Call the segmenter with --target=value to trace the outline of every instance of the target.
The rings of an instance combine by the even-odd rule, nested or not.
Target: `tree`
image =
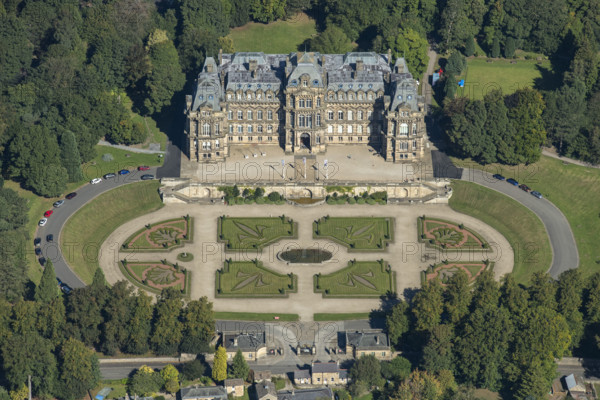
[[[451,324],[456,324],[468,313],[471,300],[471,291],[468,277],[464,271],[460,270],[458,272],[451,276],[446,286],[445,299],[446,297],[445,306],[446,312],[448,313]]]
[[[81,342],[72,338],[68,338],[61,348],[59,356],[60,384],[58,390],[62,399],[71,400],[79,399],[85,396],[89,390],[97,386],[100,381],[100,374],[98,358],[95,352],[87,347]]]
[[[400,382],[407,378],[410,375],[412,367],[409,360],[401,356],[398,356],[390,361],[381,361],[381,374],[385,379]]]
[[[152,335],[151,334],[150,342],[155,352],[162,355],[174,354],[177,350],[180,344],[182,337],[182,325],[179,319],[181,313],[182,303],[181,295],[178,290],[172,288],[168,288],[163,290],[155,307],[155,316]]]
[[[496,58],[500,57],[500,43],[498,37],[494,37],[492,44],[491,52],[491,56],[492,58]]]
[[[548,398],[548,393],[550,386],[550,382],[544,377],[542,365],[538,362],[535,362],[527,368],[526,368],[521,378],[517,384],[517,389],[515,393],[515,399],[520,400],[540,400]]]
[[[54,349],[50,341],[39,336],[36,332],[23,335],[17,334],[10,337],[2,344],[2,367],[5,379],[11,389],[21,388],[24,382],[27,382],[28,376],[31,375],[32,385],[32,392],[37,397],[48,398],[52,396],[55,392],[57,381],[57,372],[56,359],[53,353]]]
[[[129,324],[128,335],[125,345],[125,349],[128,353],[137,354],[143,354],[147,352],[149,348],[149,341],[151,330],[151,324],[153,313],[152,299],[143,291],[139,291],[132,301],[132,305],[131,316]]]
[[[515,39],[510,36],[506,38],[504,45],[504,57],[507,58],[512,58],[514,57],[515,49]]]
[[[501,289],[501,295],[500,302],[510,313],[513,319],[517,319],[523,316],[524,313],[528,307],[528,300],[529,294],[525,289],[516,283],[512,274],[507,274],[504,279]]]
[[[537,272],[532,275],[531,282],[529,287],[530,303],[533,306],[545,307],[556,311],[557,307],[556,300],[556,296],[557,286],[554,280],[550,276],[548,273]]]
[[[72,131],[64,131],[61,136],[61,143],[60,143],[62,163],[68,174],[69,182],[77,182],[83,180],[83,175],[81,169],[81,160],[75,137]]]
[[[424,284],[422,290],[415,295],[413,302],[412,311],[415,317],[415,328],[420,331],[431,330],[441,322],[441,315],[443,311],[443,291],[438,279],[428,281]]]
[[[165,390],[170,393],[176,393],[179,389],[179,371],[171,364],[166,365],[160,372],[162,379],[165,383]]]
[[[353,382],[363,382],[368,388],[381,385],[382,378],[381,375],[381,365],[374,355],[364,355],[357,360],[351,368],[349,372]]]
[[[390,45],[395,58],[403,57],[406,60],[409,70],[417,80],[421,78],[427,67],[428,60],[428,56],[427,52],[428,48],[428,44],[426,39],[416,31],[410,28],[406,28],[401,30]]]
[[[27,244],[25,240],[26,235],[22,228],[14,231],[5,231],[0,234],[0,276],[3,276],[0,280],[0,298],[13,302],[23,297],[25,290],[25,286],[27,266],[27,262],[25,258],[25,249]]]
[[[99,303],[97,298],[92,297],[90,287],[80,289],[76,289],[67,297],[66,306],[67,327],[66,328],[68,335],[81,341],[88,346],[93,346],[98,343],[100,336],[100,326],[103,322],[102,311],[104,304]]]
[[[572,269],[564,272],[559,276],[557,294],[557,310],[565,319],[570,328],[571,336],[571,348],[577,348],[583,335],[583,315],[580,310],[582,306],[583,286],[583,278],[579,269]]]
[[[467,66],[467,63],[465,57],[457,51],[453,51],[447,61],[445,68],[445,73],[455,76],[460,75],[464,71]]]
[[[155,43],[149,47],[149,57],[151,65],[151,71],[146,80],[145,91],[147,97],[144,102],[146,109],[149,114],[159,113],[163,108],[171,105],[171,100],[175,93],[179,91],[183,88],[185,81],[185,76],[180,66],[178,54],[172,41],[166,38],[166,40]]]
[[[320,52],[326,54],[335,54],[344,53],[352,50],[352,44],[342,29],[335,26],[329,26],[316,37],[310,41],[310,47],[311,51]]]
[[[128,386],[131,393],[143,396],[149,396],[159,391],[164,386],[164,381],[160,373],[155,371],[150,367],[144,365],[138,370],[128,382]]]
[[[422,367],[431,374],[436,374],[443,370],[451,370],[454,364],[453,349],[453,339],[454,337],[452,325],[442,324],[432,329],[427,345],[423,349],[423,354]]]
[[[517,164],[513,143],[515,131],[508,117],[508,109],[505,103],[504,97],[500,89],[496,89],[487,93],[484,97],[484,102],[486,109],[486,120],[485,129],[487,134],[495,145],[496,151],[496,156],[499,162],[507,164]]]
[[[469,57],[474,55],[475,51],[475,43],[473,37],[470,37],[466,39],[466,40],[464,53],[466,57]]]
[[[195,359],[195,360],[185,363],[181,367],[181,374],[184,380],[196,380],[200,378],[205,375],[206,371],[206,366],[200,359]]]
[[[125,349],[131,326],[131,318],[132,314],[131,310],[134,299],[132,296],[132,288],[128,285],[126,281],[119,281],[108,289],[109,293],[103,310],[104,318],[104,322],[101,327],[101,341],[100,349],[104,354],[113,355],[118,351]]]
[[[245,380],[248,376],[248,374],[250,369],[241,351],[239,348],[234,357],[230,372],[228,376],[232,378],[239,378]]]
[[[473,23],[468,17],[466,10],[466,3],[459,0],[450,0],[446,2],[444,9],[441,11],[441,19],[440,23],[439,34],[442,40],[440,44],[443,50],[448,50],[457,48],[459,44],[469,37],[473,37],[476,32]]]
[[[35,301],[47,304],[58,297],[59,293],[54,268],[52,263],[49,259],[44,269],[40,283],[36,288],[34,297]]]
[[[392,400],[411,400],[428,399],[435,400],[439,399],[442,393],[442,389],[439,381],[427,371],[414,370],[407,380],[400,385],[391,397]]]
[[[534,89],[528,88],[517,90],[515,93],[507,97],[507,104],[509,111],[509,117],[515,130],[515,137],[514,144],[516,158],[519,163],[533,163],[540,159],[541,151],[541,145],[544,143],[546,136],[542,115],[545,105],[540,93]]]
[[[486,269],[480,273],[475,282],[475,287],[473,292],[472,309],[483,308],[488,308],[492,309],[497,307],[500,294],[498,284],[495,279],[493,271]]]
[[[395,348],[401,348],[401,343],[403,336],[410,330],[408,311],[409,313],[409,307],[407,302],[401,300],[393,306],[389,314],[386,315],[386,327],[390,340],[390,341]]]
[[[574,80],[573,82],[567,83],[557,90],[548,92],[545,98],[546,106],[543,113],[543,118],[549,140],[558,148],[559,153],[566,154],[566,150],[579,134],[585,120],[586,89],[584,84],[578,80]]]
[[[252,0],[250,7],[252,18],[259,22],[268,23],[284,17],[285,15],[286,0]]]
[[[215,354],[212,371],[212,379],[217,382],[224,381],[227,377],[227,355],[226,350],[223,346],[219,346]]]

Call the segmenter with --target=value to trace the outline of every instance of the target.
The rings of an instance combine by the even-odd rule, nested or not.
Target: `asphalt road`
[[[511,184],[493,178],[493,173],[471,168],[462,170],[462,180],[476,183],[504,194],[514,199],[535,213],[541,220],[545,227],[548,234],[553,255],[551,267],[548,272],[552,277],[556,278],[564,271],[579,267],[579,254],[571,228],[564,214],[552,203],[545,199],[539,199]],[[526,252],[527,256],[536,257],[536,243],[520,243],[515,251]],[[518,180],[518,176],[513,177]]]

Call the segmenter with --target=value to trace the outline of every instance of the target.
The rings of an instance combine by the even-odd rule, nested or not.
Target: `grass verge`
[[[299,315],[295,314],[277,313],[258,313],[236,312],[221,312],[217,311],[213,313],[216,320],[229,320],[252,321],[275,321],[277,316],[279,321],[291,322],[299,320]]]
[[[575,237],[580,259],[579,268],[584,276],[588,276],[600,270],[600,237],[597,232],[600,221],[600,169],[580,166],[566,163],[550,157],[542,156],[541,160],[531,165],[507,166],[493,164],[485,167],[468,160],[458,160],[452,159],[457,165],[483,169],[491,173],[500,173],[507,177],[512,177],[539,192],[561,210],[567,219]]]
[[[95,270],[98,266],[98,255],[99,249],[103,242],[117,227],[130,220],[161,208],[163,204],[158,193],[159,181],[146,181],[126,185],[116,188],[97,197],[84,206],[68,219],[63,228],[60,238],[61,249],[71,267],[85,283],[90,284]],[[114,250],[118,251],[120,244],[116,244]]]
[[[552,260],[552,253],[547,233],[540,219],[531,211],[516,201],[495,191],[469,182],[453,181],[453,194],[449,201],[450,207],[457,211],[477,218],[494,228],[506,238],[514,251],[514,264],[513,275],[518,283],[527,283],[534,272],[548,270]]]

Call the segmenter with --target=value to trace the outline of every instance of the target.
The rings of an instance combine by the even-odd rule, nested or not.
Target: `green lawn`
[[[498,231],[507,239],[514,251],[515,261],[513,273],[516,281],[520,283],[527,283],[533,273],[539,271],[547,271],[551,264],[552,254],[547,234],[541,220],[531,211],[516,201],[500,193],[473,183],[458,181],[453,181],[453,194],[449,201],[450,207],[459,212],[478,218]]]
[[[327,275],[318,274],[314,276],[314,289],[316,293],[323,293],[323,297],[378,297],[387,293],[396,291],[396,287],[395,274],[386,262],[382,260],[369,262],[367,261],[350,261],[347,267]]]
[[[472,99],[482,99],[485,94],[494,89],[502,89],[503,94],[510,94],[521,88],[532,87],[537,83],[536,80],[542,79],[542,74],[541,70],[550,70],[551,66],[548,60],[541,61],[541,65],[535,60],[516,60],[516,64],[511,64],[510,60],[500,59],[495,59],[490,63],[487,62],[487,58],[469,58],[467,61],[467,70],[456,80],[465,79],[465,87],[457,91],[457,96],[466,96]]]
[[[98,265],[98,254],[99,248],[106,238],[119,226],[130,220],[161,208],[163,204],[158,193],[159,181],[144,181],[121,186],[100,195],[88,203],[73,215],[69,219],[64,226],[60,239],[61,250],[70,266],[85,283],[91,283],[94,272]],[[114,251],[118,251],[120,244],[116,244]]]
[[[214,311],[214,318],[218,320],[229,320],[252,321],[275,321],[277,316],[279,321],[291,322],[299,320],[299,315],[295,314],[277,313],[257,313],[235,312],[224,312]]]
[[[579,253],[580,263],[579,267],[585,276],[600,271],[600,236],[598,235],[600,223],[600,169],[579,166],[572,164],[567,164],[553,158],[542,156],[539,162],[526,166],[522,165],[513,167],[507,166],[491,165],[484,168],[491,173],[500,173],[507,177],[513,177],[518,181],[542,193],[544,197],[554,203],[564,214],[567,219],[574,234]],[[476,166],[472,162],[464,161],[460,165]]]
[[[286,275],[277,273],[264,267],[260,261],[254,262],[225,262],[224,268],[216,273],[216,289],[217,297],[286,297],[289,292],[295,292],[297,289],[297,277],[294,275]]]
[[[315,21],[304,14],[300,13],[286,21],[280,20],[267,24],[251,22],[243,26],[231,30],[230,36],[233,41],[235,51],[261,51],[267,53],[288,53],[303,50],[302,43],[317,33]]]
[[[473,230],[459,223],[425,216],[417,217],[419,241],[425,242],[428,247],[439,248],[448,251],[462,251],[466,249],[476,249],[489,248],[487,241],[479,234]]]
[[[218,240],[225,243],[225,247],[226,251],[235,251],[256,249],[261,250],[264,246],[277,241],[283,238],[292,238],[296,235],[297,228],[292,220],[284,216],[280,217],[244,218],[233,218],[222,216],[218,222]]]
[[[191,240],[193,223],[191,217],[189,224],[184,217],[157,222],[137,231],[128,238],[123,245],[126,249],[131,249],[149,251],[156,251],[160,252],[169,251],[176,247],[180,247],[184,244],[180,242],[187,242]]]
[[[393,219],[389,218],[377,218],[373,217],[363,218],[340,218],[324,217],[313,223],[313,238],[317,239],[322,238],[329,238],[353,250],[385,251],[386,243],[393,240]]]

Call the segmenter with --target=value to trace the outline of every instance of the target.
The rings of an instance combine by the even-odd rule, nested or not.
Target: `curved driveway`
[[[564,214],[552,203],[545,199],[539,199],[513,185],[503,181],[496,180],[491,173],[477,169],[465,168],[462,172],[461,180],[473,182],[491,189],[495,190],[512,198],[522,204],[536,214],[541,220],[545,227],[550,240],[550,244],[553,252],[552,264],[548,272],[553,278],[557,278],[564,271],[578,267],[579,263],[579,258],[577,246],[570,226]]]

